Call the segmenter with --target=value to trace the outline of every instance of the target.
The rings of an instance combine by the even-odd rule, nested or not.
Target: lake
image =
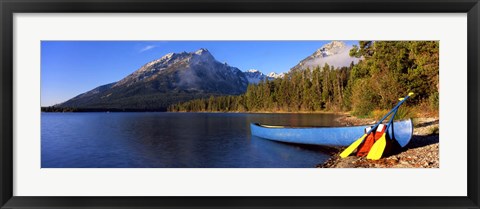
[[[310,126],[334,126],[339,125],[335,121],[336,115],[332,114],[258,114],[236,113],[161,113],[157,112],[123,113],[41,113],[41,168],[312,168],[328,159],[329,155],[323,151],[324,147],[282,143],[251,136],[249,124],[253,122],[257,122],[274,125]]]

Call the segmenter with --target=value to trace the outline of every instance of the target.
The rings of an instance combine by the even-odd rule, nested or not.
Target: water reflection
[[[42,132],[41,136],[42,152],[42,168],[80,168],[85,167],[130,168],[248,168],[313,167],[326,159],[328,155],[322,152],[322,148],[275,142],[251,136],[249,128],[250,121],[277,125],[314,126],[329,126],[336,125],[334,121],[335,115],[327,114],[264,114],[214,113],[42,113]]]

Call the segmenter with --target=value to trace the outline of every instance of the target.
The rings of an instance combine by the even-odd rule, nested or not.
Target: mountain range
[[[281,78],[286,74],[282,73],[278,74],[274,72],[272,72],[267,75],[264,74],[258,70],[254,69],[251,69],[244,72],[244,73],[247,78],[248,82],[253,84],[257,84],[261,81],[262,81],[266,80],[264,79],[273,80],[277,78]]]
[[[285,74],[270,73],[266,75],[255,69],[248,70],[244,72],[237,68],[217,61],[207,49],[202,48],[194,52],[169,53],[160,58],[145,64],[137,70],[119,81],[97,87],[60,104],[54,105],[54,107],[65,108],[123,110],[149,110],[164,111],[169,105],[194,99],[226,95],[238,95],[245,92],[248,84],[256,84],[265,79],[272,80],[278,78],[282,78]],[[355,62],[359,59],[348,57],[349,48],[342,42],[334,41],[322,47],[295,66],[290,70],[304,69],[311,66],[320,65],[326,62],[337,67],[348,66],[352,61]]]

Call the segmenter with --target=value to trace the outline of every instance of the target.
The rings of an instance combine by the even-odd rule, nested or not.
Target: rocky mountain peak
[[[286,73],[280,73],[280,74],[273,72],[270,73],[266,76],[273,78],[283,78],[285,74]]]
[[[198,49],[200,50],[195,51],[195,54],[199,55],[210,54],[210,53],[207,49],[203,48]]]
[[[322,48],[330,49],[337,48],[343,48],[347,45],[342,41],[332,41],[332,42],[325,44]]]
[[[342,52],[347,48],[345,43],[341,41],[333,41],[324,45],[316,51],[313,55],[315,57],[325,57],[341,53]]]
[[[190,53],[194,62],[203,62],[216,61],[212,54],[206,49],[205,48],[201,48],[196,51],[192,53]]]
[[[278,74],[274,72],[272,72],[267,75],[256,69],[251,69],[244,72],[244,73],[249,83],[257,84],[258,83],[261,81],[264,81],[265,79],[272,80],[278,78],[283,77],[283,72],[282,74]]]
[[[160,58],[160,60],[167,60],[172,58],[175,53],[169,53]]]
[[[295,66],[290,69],[295,70],[305,69],[309,68],[312,69],[316,67],[322,67],[326,64],[336,67],[340,67],[349,66],[351,62],[357,63],[360,58],[350,57],[349,52],[352,47],[351,46],[347,46],[345,42],[341,41],[331,41],[321,47],[312,54],[301,61]]]

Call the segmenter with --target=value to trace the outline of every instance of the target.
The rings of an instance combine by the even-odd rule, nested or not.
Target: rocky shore
[[[342,159],[339,155],[344,148],[340,148],[331,158],[324,163],[316,166],[320,168],[439,168],[439,119],[434,117],[428,118],[417,118],[413,119],[414,127],[414,131],[413,136],[410,142],[406,147],[376,161],[368,160],[363,157],[350,156]],[[346,115],[338,119],[339,122],[347,126],[366,124],[374,124],[375,121],[368,119],[361,119]]]

